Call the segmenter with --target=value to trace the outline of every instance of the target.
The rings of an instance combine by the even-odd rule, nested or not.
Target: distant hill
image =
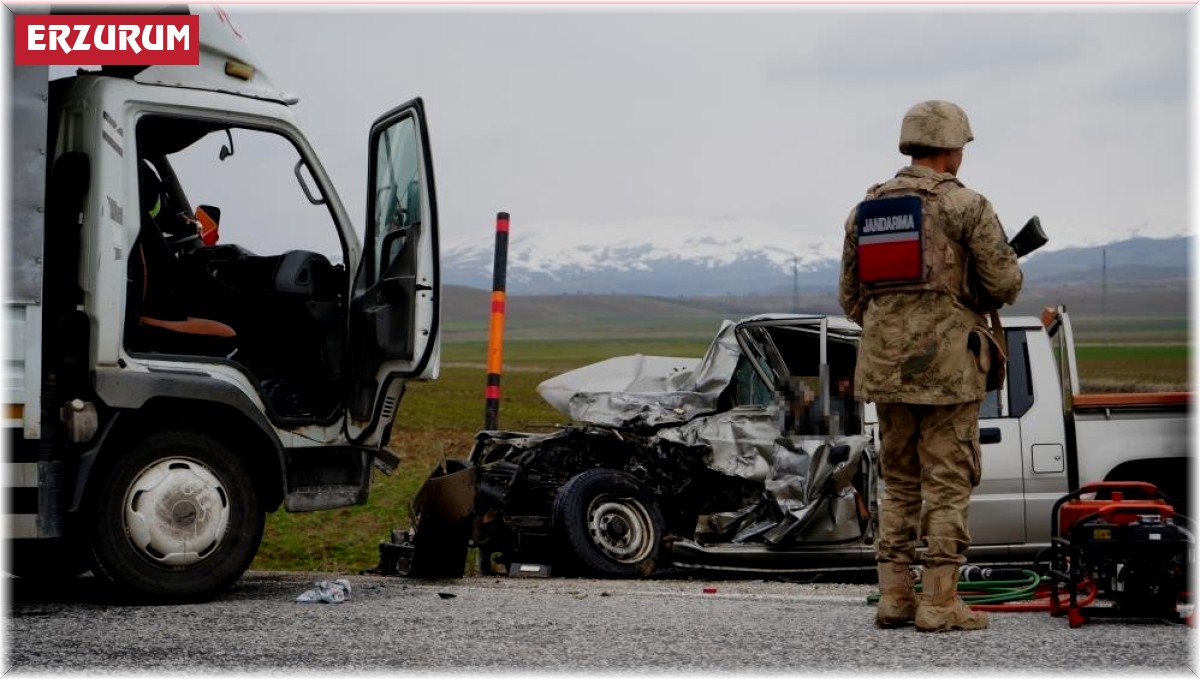
[[[505,336],[515,339],[523,338],[651,336],[711,336],[723,319],[736,319],[762,313],[795,312],[841,314],[834,292],[802,292],[796,299],[790,294],[693,297],[659,297],[639,295],[597,294],[509,295]],[[1017,305],[1003,313],[1021,315],[1037,315],[1043,306],[1065,304],[1075,318],[1131,318],[1180,319],[1173,325],[1185,328],[1189,309],[1189,285],[1187,279],[1112,285],[1102,294],[1101,286],[1089,284],[1032,283],[1025,288]],[[459,286],[445,286],[443,297],[443,314],[446,340],[486,340],[490,314],[490,291]]]
[[[1101,284],[1106,281],[1116,285],[1140,281],[1158,281],[1189,276],[1191,237],[1160,239],[1139,237],[1100,246],[1067,248],[1049,252],[1036,252],[1022,262],[1029,283],[1084,283]]]
[[[604,230],[573,228],[567,224],[528,224],[513,233],[509,251],[508,289],[511,294],[540,296],[570,294],[629,295],[678,298],[761,295],[787,296],[831,293],[836,288],[841,250],[840,236],[814,238],[751,220],[729,218],[697,223],[645,220],[626,221]],[[1167,238],[1135,238],[1099,246],[1075,247],[1035,253],[1022,262],[1028,285],[1093,285],[1115,290],[1133,283],[1153,283],[1189,278],[1190,235]],[[485,239],[448,244],[442,251],[443,279],[446,283],[484,289],[490,287],[493,241]]]
[[[697,300],[628,295],[563,294],[559,295],[512,295],[508,297],[505,331],[508,338],[601,337],[620,335],[655,336],[707,335],[712,333],[729,314]],[[490,292],[461,286],[445,286],[443,297],[443,315],[446,339],[486,339],[490,315]]]

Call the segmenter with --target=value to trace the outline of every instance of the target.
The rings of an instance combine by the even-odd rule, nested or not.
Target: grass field
[[[392,529],[409,526],[408,504],[431,470],[445,457],[465,457],[484,418],[485,342],[475,339],[452,339],[444,343],[440,380],[411,385],[402,403],[391,444],[403,459],[400,468],[390,477],[376,472],[368,504],[324,512],[289,514],[280,510],[269,516],[262,546],[252,569],[356,572],[377,566],[379,541],[386,539]],[[536,384],[561,372],[614,356],[633,354],[700,357],[717,328],[712,324],[699,324],[676,336],[665,330],[639,335],[635,327],[588,328],[591,339],[510,339],[506,344],[500,424],[503,429],[539,431],[563,422],[565,418],[540,400],[535,391]],[[1188,387],[1189,350],[1186,321],[1143,324],[1110,320],[1102,327],[1077,321],[1078,360],[1085,391],[1125,390],[1140,384],[1162,390]],[[480,328],[471,325],[446,333],[451,338],[477,335]],[[1114,330],[1121,327],[1123,343],[1112,343]],[[594,339],[602,335],[614,337],[610,340]]]
[[[1076,356],[1080,372],[1081,386],[1084,391],[1164,391],[1185,390],[1189,383],[1189,347],[1185,345],[1148,345],[1083,345],[1076,348]]]

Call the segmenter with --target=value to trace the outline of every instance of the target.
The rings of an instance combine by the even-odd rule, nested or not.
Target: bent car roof
[[[736,334],[738,327],[755,326],[813,331],[824,321],[829,336],[844,341],[856,342],[861,333],[859,326],[842,317],[811,314],[762,314],[723,323],[702,358],[646,356],[640,354],[615,357],[572,370],[542,382],[537,388],[539,395],[550,405],[573,420],[617,427],[650,427],[687,422],[700,414],[714,411],[721,393],[730,382],[742,353]]]

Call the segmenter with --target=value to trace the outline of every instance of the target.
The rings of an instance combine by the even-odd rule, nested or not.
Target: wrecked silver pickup
[[[381,570],[419,577],[458,577],[463,573],[468,541],[478,548],[481,573],[502,573],[526,563],[563,572],[612,577],[647,575],[668,564],[767,569],[795,568],[818,561],[861,560],[875,530],[878,476],[871,432],[864,428],[863,405],[854,401],[849,389],[859,328],[843,319],[820,316],[763,316],[724,324],[702,359],[631,356],[614,358],[558,376],[539,385],[541,397],[579,424],[546,434],[482,431],[467,461],[448,460],[436,470],[414,501],[415,526],[381,547]]]
[[[482,431],[467,460],[448,460],[435,471],[416,497],[414,529],[393,532],[391,544],[380,545],[382,571],[429,578],[462,575],[469,542],[477,547],[481,573],[492,574],[519,566],[605,576],[640,576],[668,566],[776,572],[871,566],[880,491],[874,409],[848,399],[860,329],[840,317],[775,315],[724,324],[702,360],[632,356],[611,359],[561,375],[538,386],[543,398],[578,424],[546,435]],[[1047,308],[1041,317],[1005,317],[1008,352],[1006,384],[984,396],[979,423],[983,478],[972,494],[970,520],[972,563],[1032,563],[1051,543],[1051,509],[1063,495],[1100,480],[1151,482],[1184,512],[1190,496],[1190,392],[1081,393],[1070,316],[1061,308]]]

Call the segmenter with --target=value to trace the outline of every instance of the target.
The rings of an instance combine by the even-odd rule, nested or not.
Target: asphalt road
[[[183,606],[130,607],[107,604],[87,577],[55,586],[10,578],[2,671],[6,673],[208,673],[451,672],[455,671],[585,673],[633,672],[807,674],[842,673],[983,673],[1130,674],[1196,676],[1192,628],[1164,622],[1097,619],[1075,630],[1047,613],[993,613],[992,628],[984,632],[923,634],[912,628],[879,631],[872,624],[874,609],[865,600],[873,585],[711,580],[606,581],[574,579],[478,578],[450,581],[413,581],[390,577],[251,572],[228,593],[209,603]],[[319,579],[347,576],[353,587],[350,600],[337,604],[297,603],[293,600]]]

